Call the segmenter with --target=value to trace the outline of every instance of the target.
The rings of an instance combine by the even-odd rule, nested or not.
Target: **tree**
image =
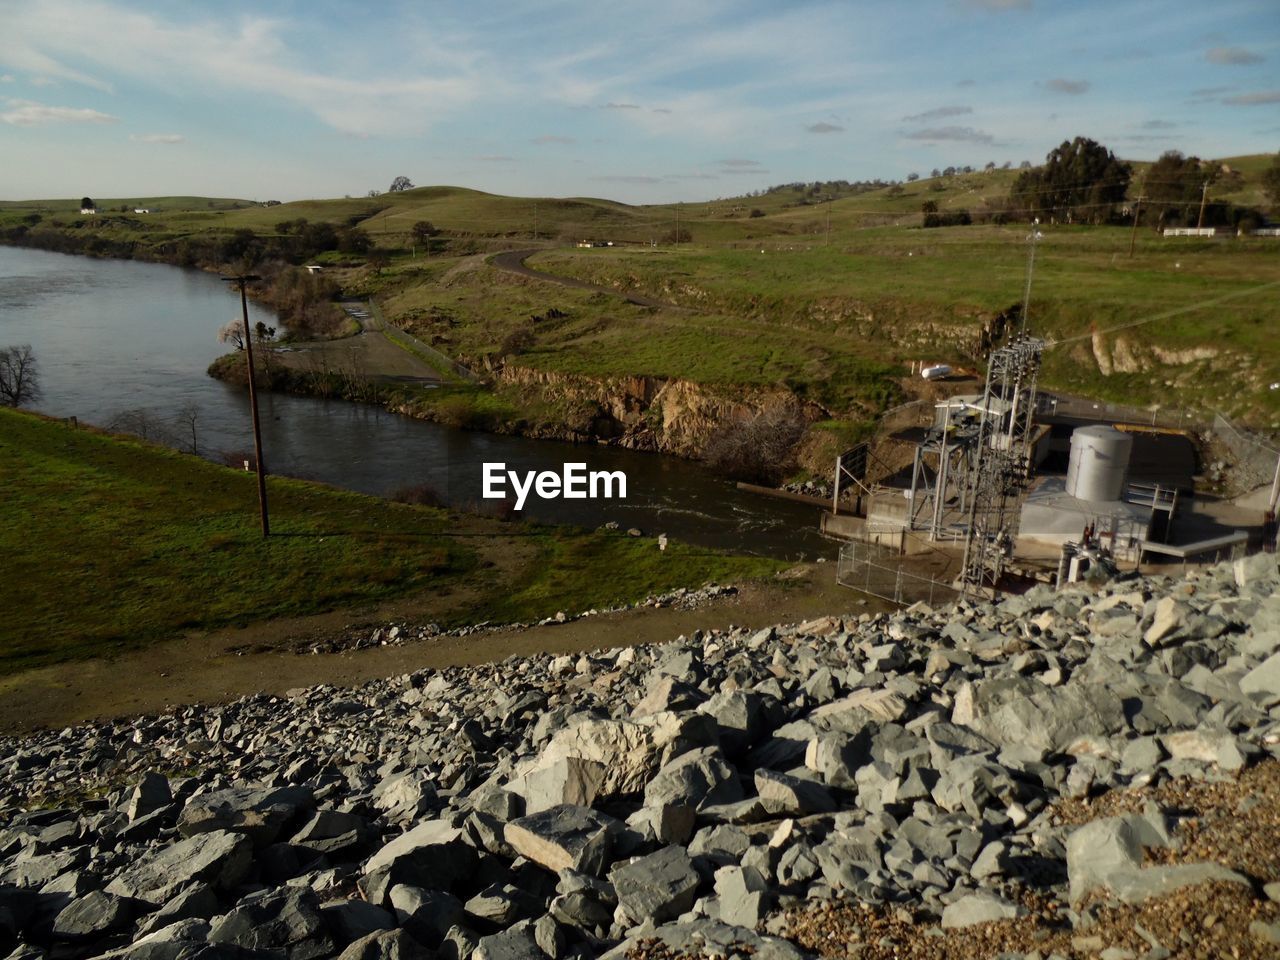
[[[95,208],[96,205],[92,198],[86,196],[81,198],[81,209],[88,209]]]
[[[230,344],[237,351],[244,349],[243,325],[240,320],[232,320],[219,329],[217,336],[218,342]]]
[[[185,435],[189,433],[190,440],[186,451],[194,455],[199,455],[197,428],[197,423],[200,411],[199,405],[192,401],[188,401],[181,406],[175,416],[176,423]]]
[[[437,236],[441,231],[428,221],[423,220],[414,223],[411,229],[411,234],[415,242],[421,244],[426,245],[432,237]]]
[[[1261,176],[1261,185],[1273,208],[1280,208],[1280,152],[1275,157],[1272,165]]]
[[[387,192],[401,192],[414,189],[414,185],[407,176],[396,176],[392,182]]]
[[[1010,196],[1013,205],[1021,210],[1027,218],[1036,217],[1100,223],[1110,218],[1114,207],[1124,201],[1132,172],[1129,165],[1121,161],[1106,147],[1088,138],[1077,137],[1069,142],[1065,141],[1046,156],[1046,164],[1042,167],[1023,171],[1015,180]]]
[[[1169,220],[1192,225],[1198,222],[1200,204],[1205,195],[1205,186],[1215,179],[1216,171],[1208,168],[1196,157],[1185,157],[1180,151],[1172,150],[1164,153],[1147,171],[1142,192],[1151,208],[1159,211],[1158,225],[1162,226]]]
[[[381,275],[382,271],[389,265],[390,259],[386,251],[378,248],[374,248],[369,251],[366,257],[367,263],[375,276]]]
[[[919,178],[919,174],[915,172],[912,172],[907,175],[906,180],[909,182],[916,182]]]
[[[28,344],[0,348],[0,405],[14,407],[33,401],[39,397],[40,392],[37,362],[32,347]]]

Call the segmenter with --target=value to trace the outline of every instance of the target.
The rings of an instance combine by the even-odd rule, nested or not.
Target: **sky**
[[[363,195],[403,175],[419,186],[449,184],[521,196],[596,196],[637,203],[723,198],[794,181],[896,179],[949,166],[1039,162],[1059,142],[1083,134],[1129,159],[1153,159],[1170,148],[1207,158],[1280,151],[1280,2],[1276,0],[921,0],[828,2],[733,0],[409,2],[130,2],[126,0],[0,0],[0,199],[192,195],[285,200]]]

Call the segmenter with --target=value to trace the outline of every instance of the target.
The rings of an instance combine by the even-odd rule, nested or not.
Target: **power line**
[[[1066,338],[1047,340],[1047,346],[1053,347],[1089,339],[1098,334],[1108,334],[1181,315],[1280,286],[1280,279],[1271,282],[1221,295],[1186,306],[1172,309],[1149,317],[1108,328]]]

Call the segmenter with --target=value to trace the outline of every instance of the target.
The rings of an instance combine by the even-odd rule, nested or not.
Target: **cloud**
[[[136,142],[154,144],[177,144],[185,142],[185,136],[174,133],[153,133],[151,134],[129,134],[129,140]]]
[[[1074,80],[1059,78],[1054,78],[1045,83],[1046,88],[1056,93],[1071,95],[1081,95],[1088,91],[1091,85],[1089,81],[1083,80]]]
[[[972,79],[965,78],[956,82],[956,86],[961,88],[970,87],[974,86],[976,82]]]
[[[970,7],[991,12],[1003,12],[1015,10],[1030,10],[1032,6],[1032,0],[965,0],[965,4]]]
[[[1149,130],[1168,130],[1176,128],[1179,124],[1172,122],[1158,119],[1156,120],[1149,120],[1144,122],[1139,125],[1140,129]]]
[[[623,102],[611,102],[602,105],[600,109],[613,110],[637,110],[641,109],[638,104]]]
[[[1208,50],[1205,55],[1206,61],[1219,65],[1246,65],[1263,62],[1265,57],[1240,47],[1215,47]]]
[[[9,74],[0,75],[0,83],[11,83],[15,82],[15,78]]]
[[[552,144],[567,145],[576,143],[576,139],[566,136],[549,134],[545,134],[532,139],[531,142],[536,145],[548,145]]]
[[[718,175],[707,173],[693,173],[689,174],[668,174],[663,177],[664,180],[715,180],[719,179]]]
[[[738,158],[731,158],[718,161],[718,165],[724,168],[735,168],[739,169],[756,168],[761,168],[761,163],[755,160]]]
[[[589,178],[594,181],[610,182],[632,184],[657,184],[662,182],[662,178],[658,177],[641,175],[611,175],[607,176],[597,176]]]
[[[913,123],[925,122],[950,117],[964,115],[973,113],[973,109],[968,106],[958,106],[943,106],[920,113],[903,117],[903,121]]]
[[[93,109],[50,106],[31,101],[11,99],[7,101],[8,110],[0,113],[0,122],[18,126],[29,126],[54,122],[91,123],[101,124],[118,122],[119,118]]]
[[[928,142],[937,142],[944,141],[977,143],[990,145],[995,143],[995,139],[991,134],[965,126],[952,126],[929,128],[909,132],[902,134],[904,139]]]
[[[186,6],[165,5],[161,14],[108,0],[45,0],[6,6],[4,60],[6,68],[67,83],[79,83],[112,93],[112,86],[94,73],[182,95],[189,88],[222,98],[229,92],[248,95],[261,102],[290,104],[302,108],[327,125],[344,133],[410,135],[424,131],[436,120],[504,87],[501,71],[465,41],[441,31],[411,35],[420,52],[411,69],[392,68],[390,61],[335,68],[308,55],[296,24],[257,14],[231,15],[191,13]],[[119,42],[103,42],[107,36],[128,38]]]
[[[480,162],[505,163],[514,162],[516,158],[508,155],[479,155],[472,158]]]
[[[819,122],[808,126],[807,125],[806,130],[811,133],[818,134],[822,134],[842,132],[846,129],[842,126],[825,122]]]
[[[1263,91],[1224,97],[1221,102],[1226,105],[1241,106],[1253,106],[1280,103],[1280,89],[1270,91]]]
[[[657,114],[670,114],[674,111],[668,108],[652,108],[650,112]]]

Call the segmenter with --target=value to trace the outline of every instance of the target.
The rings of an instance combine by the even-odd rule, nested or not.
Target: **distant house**
[[[317,274],[322,272],[323,268],[321,265],[315,264],[307,264],[304,268],[309,274]]]
[[[83,215],[95,215],[98,213],[96,206],[82,206],[79,212]]]
[[[138,208],[134,208],[134,214],[149,214],[152,212],[151,208],[140,207]]]

